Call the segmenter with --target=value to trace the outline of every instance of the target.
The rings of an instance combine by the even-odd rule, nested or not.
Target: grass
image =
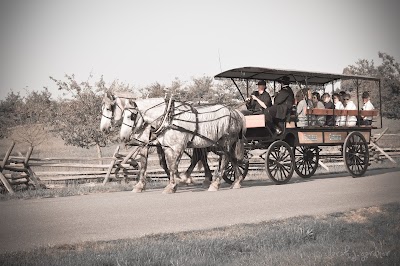
[[[68,185],[59,187],[55,186],[52,188],[22,189],[17,192],[16,190],[14,194],[10,194],[4,190],[0,195],[0,200],[26,199],[39,198],[46,198],[63,197],[85,195],[96,193],[107,193],[123,191],[132,191],[135,182],[123,183],[114,182],[110,182],[103,186],[102,183],[89,183],[81,184],[73,182]],[[166,186],[167,182],[166,180],[152,180],[147,183],[147,189],[160,188]]]
[[[204,231],[195,231],[170,234],[151,235],[139,238],[101,242],[88,242],[77,244],[45,247],[29,251],[4,254],[0,255],[0,265],[7,265],[397,265],[400,260],[400,228],[398,222],[400,218],[400,203],[394,203],[376,207],[363,208],[358,210],[321,216],[305,216],[254,224],[244,224]]]

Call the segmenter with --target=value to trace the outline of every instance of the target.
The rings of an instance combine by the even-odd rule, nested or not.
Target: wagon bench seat
[[[265,127],[265,118],[263,114],[258,114],[260,115],[251,115],[245,116],[246,126],[246,128],[254,128]]]
[[[377,116],[378,114],[378,110],[345,110],[327,109],[316,108],[312,109],[308,109],[306,110],[306,114],[311,115],[328,115],[347,116],[355,116],[362,115],[360,116],[370,117]]]

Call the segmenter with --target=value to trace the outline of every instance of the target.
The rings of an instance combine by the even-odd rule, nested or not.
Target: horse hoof
[[[219,187],[213,184],[212,183],[209,187],[208,191],[209,191],[213,192],[218,191],[219,188],[217,188]]]
[[[238,183],[237,183],[232,186],[230,187],[233,189],[240,189],[241,187],[242,186]]]
[[[145,189],[139,188],[135,188],[131,191],[134,193],[142,193],[144,190]]]
[[[175,193],[175,190],[171,189],[164,189],[162,193],[163,194],[171,194]]]
[[[170,186],[172,185],[168,185],[163,191],[162,193],[165,194],[172,194],[176,192],[177,185],[176,187],[176,185]]]

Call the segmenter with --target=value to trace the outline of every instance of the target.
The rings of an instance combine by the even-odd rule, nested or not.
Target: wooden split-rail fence
[[[57,185],[64,185],[88,182],[96,182],[105,184],[110,181],[118,181],[122,182],[136,179],[138,172],[138,165],[136,161],[130,158],[136,154],[138,149],[134,148],[129,152],[120,152],[118,145],[112,157],[107,157],[91,159],[77,158],[35,158],[31,157],[33,148],[29,148],[26,154],[11,155],[14,147],[14,142],[5,154],[3,161],[0,164],[0,191],[4,189],[10,193],[14,193],[14,189],[22,187],[32,187],[36,188],[45,186],[50,187]],[[384,159],[388,159],[392,162],[397,163],[393,158],[400,156],[400,149],[386,148],[384,149],[375,144],[385,133],[384,131],[382,134],[375,136],[370,145],[370,160],[380,161]],[[164,171],[160,166],[158,157],[154,154],[149,156],[147,175],[151,179],[168,178]],[[330,165],[341,164],[342,156],[336,151],[326,151],[325,149],[321,151],[323,154],[320,164],[325,170],[329,171]],[[257,154],[253,150],[249,168],[251,170],[264,170],[264,163],[263,152]],[[216,169],[218,164],[218,156],[209,152],[208,162],[212,171]],[[184,155],[178,169],[182,172],[186,170],[190,163],[190,156]],[[203,170],[196,167],[192,175],[195,179],[204,177]]]

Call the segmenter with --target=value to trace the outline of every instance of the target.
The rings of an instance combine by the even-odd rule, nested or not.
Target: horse
[[[110,92],[106,92],[108,93],[105,93],[102,101],[102,116],[100,124],[100,130],[104,132],[109,132],[111,128],[112,120],[118,121],[121,119],[125,106],[129,103],[129,99],[133,99],[131,95],[126,95],[126,97],[118,96],[115,95]]]
[[[100,129],[105,132],[109,132],[111,125],[111,120],[120,120],[125,108],[133,98],[129,95],[118,96],[110,93],[106,93],[103,98],[102,115]],[[139,170],[138,180],[145,179],[147,167],[147,160],[149,151],[149,147],[146,145],[141,145],[149,142],[150,134],[150,127],[139,134],[135,134],[133,137],[141,146],[145,146],[147,147],[142,147],[138,154],[139,158],[138,160]],[[202,149],[193,149],[193,154],[191,158],[191,163],[185,174],[189,178],[183,178],[186,184],[190,184],[194,181],[189,177],[198,162],[201,161],[205,170],[205,179],[204,183],[205,185],[211,182],[212,178],[212,174],[207,161],[207,156],[203,155],[207,152]],[[163,151],[159,145],[156,148],[158,156],[160,160],[160,164],[169,178],[169,172],[166,163]],[[141,192],[145,189],[145,185],[141,185],[141,183],[134,187],[133,192]],[[124,141],[128,142],[128,139],[121,139]]]
[[[244,116],[240,111],[234,110],[222,105],[203,106],[195,108],[191,105],[183,102],[177,102],[170,100],[168,105],[163,98],[148,98],[150,99],[133,100],[129,101],[129,107],[125,107],[123,122],[120,133],[120,138],[123,139],[129,138],[131,132],[138,133],[145,130],[151,129],[153,136],[152,142],[162,146],[164,153],[170,176],[169,184],[165,188],[163,193],[176,193],[177,185],[175,180],[179,177],[178,170],[178,165],[185,148],[208,148],[212,147],[217,148],[220,152],[220,160],[218,172],[216,177],[209,187],[208,191],[217,191],[220,186],[220,182],[229,161],[235,165],[244,158],[243,141],[246,129]],[[240,173],[237,167],[234,166],[236,178],[231,188],[240,188],[243,177]],[[145,183],[145,179],[140,179],[138,185]]]

